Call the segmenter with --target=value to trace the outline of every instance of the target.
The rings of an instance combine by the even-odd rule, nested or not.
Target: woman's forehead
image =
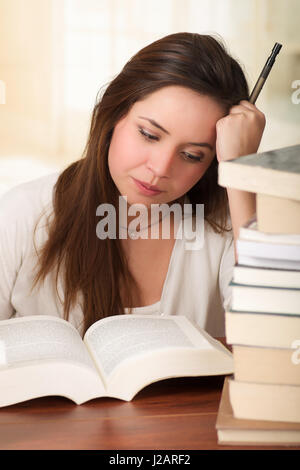
[[[172,131],[177,133],[180,129],[185,132],[188,130],[191,135],[199,132],[199,128],[210,130],[215,127],[217,121],[223,117],[225,113],[221,105],[216,102],[213,98],[198,93],[188,89],[176,87],[167,87],[153,93],[143,100],[136,102],[130,112],[132,118],[137,119],[142,123],[150,125],[155,127],[164,133],[172,135]]]

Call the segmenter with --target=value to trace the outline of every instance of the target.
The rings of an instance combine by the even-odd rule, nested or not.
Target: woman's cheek
[[[132,136],[127,133],[120,132],[112,142],[111,150],[109,156],[109,165],[114,169],[120,171],[124,171],[129,170],[141,165],[145,159],[145,148],[137,140],[137,136]]]

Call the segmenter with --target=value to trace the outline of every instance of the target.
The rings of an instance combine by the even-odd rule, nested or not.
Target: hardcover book
[[[264,347],[247,346],[236,344],[232,346],[234,361],[234,377],[237,381],[263,383],[273,383],[291,385],[296,385],[300,386],[300,339],[294,341],[294,348]]]
[[[300,145],[295,145],[260,153],[250,154],[231,160],[219,163],[218,172],[218,181],[221,186],[234,188],[250,192],[259,193],[300,201]]]
[[[252,346],[291,348],[294,343],[300,339],[300,315],[275,314],[244,311],[244,312],[235,311],[231,310],[226,311],[225,318],[226,340],[227,344],[236,344]]]
[[[234,416],[229,395],[229,377],[225,377],[217,418],[216,425],[218,440],[218,444],[231,445],[300,445],[300,423],[296,423],[248,419],[239,419]]]
[[[237,418],[285,422],[300,423],[300,385],[281,384],[275,383],[268,384],[252,382],[243,382],[230,378],[229,383],[229,394],[234,416]]]

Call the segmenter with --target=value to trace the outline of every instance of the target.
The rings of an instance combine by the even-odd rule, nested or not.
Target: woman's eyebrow
[[[160,125],[154,120],[146,117],[141,116],[137,116],[140,118],[148,121],[154,126],[166,133],[166,134],[170,135],[170,133]]]
[[[141,119],[147,120],[149,122],[154,126],[166,133],[166,134],[170,135],[170,133],[154,120],[153,119],[141,116],[137,116]],[[186,144],[202,147],[206,147],[213,151],[213,148],[209,143],[203,142],[198,143],[194,142],[189,142]]]

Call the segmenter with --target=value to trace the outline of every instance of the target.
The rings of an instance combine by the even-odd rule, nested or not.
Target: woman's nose
[[[151,155],[148,160],[147,164],[147,168],[151,170],[154,175],[161,178],[165,177],[169,178],[171,175],[171,171],[172,167],[174,164],[174,153],[172,152],[162,152],[155,155]]]

